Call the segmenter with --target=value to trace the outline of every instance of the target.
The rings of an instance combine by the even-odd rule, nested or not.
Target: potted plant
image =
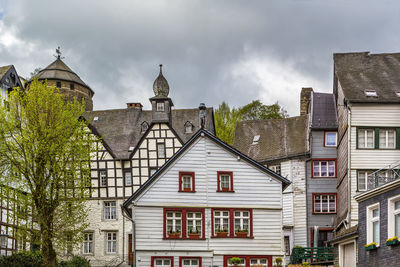
[[[168,235],[169,238],[180,238],[180,232],[179,230],[173,231],[171,228]]]
[[[198,239],[200,238],[200,234],[198,229],[197,226],[193,232],[193,227],[189,227],[189,238],[194,239]]]
[[[366,251],[368,251],[376,249],[378,244],[374,242],[372,242],[372,243],[364,245]]]
[[[229,259],[229,264],[235,266],[240,266],[242,262],[242,260],[238,257],[233,257]]]
[[[244,237],[248,237],[248,229],[246,228],[242,229],[244,230],[238,229],[237,229],[235,233],[237,237],[243,238]]]
[[[275,257],[275,263],[274,267],[282,267],[282,263],[283,261],[281,257],[277,257],[276,259]]]
[[[220,226],[219,226],[216,232],[216,236],[219,237],[227,237],[228,235],[228,229],[222,228],[222,230]]]
[[[400,242],[397,236],[395,236],[386,240],[386,244],[387,246],[391,246],[399,244]]]

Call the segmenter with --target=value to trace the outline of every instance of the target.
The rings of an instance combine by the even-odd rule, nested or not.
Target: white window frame
[[[221,230],[225,229],[223,228],[224,224],[224,219],[227,219],[228,221],[227,227],[228,237],[230,234],[230,211],[228,210],[214,210],[214,231],[214,235],[216,235],[218,230],[217,221],[219,221],[219,225],[222,226],[221,229]],[[216,215],[216,212],[220,212],[220,215]],[[227,215],[223,215],[224,212],[228,213]]]
[[[244,230],[245,229],[244,224],[245,220],[247,220],[247,236],[249,236],[250,232],[250,211],[244,210],[233,210],[234,222],[235,235],[237,229],[242,230]],[[239,220],[239,227],[237,228],[236,220]],[[242,213],[247,212],[247,216],[246,216]],[[240,213],[239,214],[237,217],[236,213]]]
[[[383,129],[379,129],[379,149],[395,149],[396,147],[396,129],[392,128],[381,128]],[[393,147],[389,147],[389,131],[393,131]],[[383,131],[385,135],[385,146],[381,146],[381,135]]]
[[[400,214],[400,207],[399,209],[395,209],[395,202],[400,201],[400,195],[398,195],[388,199],[388,238],[392,238],[392,237],[396,236],[400,237],[400,229],[398,230],[399,232],[397,236],[395,230],[395,217]]]
[[[336,173],[336,161],[334,160],[320,160],[316,159],[312,161],[312,170],[313,178],[334,178],[337,176]],[[326,175],[324,176],[322,176],[322,162],[325,162],[326,164]],[[333,176],[330,176],[329,173],[330,162],[333,162],[334,172],[333,171]],[[315,175],[315,173],[314,171],[316,166],[318,166],[318,170],[319,175]]]
[[[280,175],[281,175],[281,165],[279,164],[275,165],[271,165],[269,168],[276,173]]]
[[[185,189],[190,190],[188,191],[193,191],[193,185],[192,180],[193,182],[193,176],[188,174],[184,174],[183,176],[182,174],[182,190],[185,191]],[[185,187],[185,185],[189,184],[189,188]],[[189,183],[185,183],[185,180],[188,180],[189,182]]]
[[[108,180],[107,174],[107,170],[99,170],[100,188],[101,187],[107,187],[108,183],[107,178]]]
[[[161,102],[157,102],[156,104],[156,108],[157,112],[164,112],[165,110],[165,103]]]
[[[126,186],[132,186],[133,184],[132,172],[131,169],[127,169],[123,171],[124,177],[124,181]],[[128,176],[126,175],[129,174]],[[128,182],[129,180],[129,184]]]
[[[327,131],[323,134],[325,135],[324,140],[325,141],[324,144],[325,147],[337,147],[338,137],[338,133],[335,131]],[[327,140],[329,139],[327,138],[328,134],[335,134],[335,145],[328,145]]]
[[[174,232],[174,234],[177,230],[177,221],[180,221],[180,227],[179,232],[182,237],[182,227],[183,223],[182,221],[183,217],[183,213],[180,211],[166,211],[166,225],[167,237],[169,234],[171,229],[169,229],[168,221],[171,220],[172,220],[172,232]],[[168,217],[169,212],[170,213],[172,214],[172,217]],[[178,214],[180,214],[180,216],[175,216]]]
[[[118,250],[117,246],[118,244],[118,232],[114,231],[110,231],[112,232],[105,232],[105,238],[106,244],[105,248],[106,250],[106,254],[116,254]],[[115,250],[112,250],[113,249]]]
[[[197,258],[185,258],[183,259],[182,260],[182,267],[198,267],[200,266],[199,259]],[[186,262],[184,261],[189,261],[189,265],[184,263]],[[193,260],[194,261],[198,262],[195,264],[193,264]]]
[[[375,147],[375,129],[373,128],[359,128],[358,131],[358,141],[357,139],[358,144],[358,148],[361,149],[374,149]],[[373,139],[372,146],[370,147],[368,147],[368,132],[371,131],[372,131],[372,141]],[[362,147],[359,138],[360,140],[360,131],[364,131],[364,146]]]
[[[195,233],[196,227],[197,227],[196,224],[199,220],[200,221],[200,225],[198,229],[198,234],[202,235],[202,215],[203,217],[202,212],[195,212],[190,211],[186,213],[187,234],[188,236],[189,232],[190,234],[189,227],[192,227],[192,233]],[[193,214],[193,217],[189,218],[189,214]],[[200,214],[200,218],[196,217],[196,214]]]
[[[258,266],[261,265],[265,267],[269,266],[268,265],[268,258],[251,258],[249,259],[250,263],[250,266],[253,266],[253,264]],[[252,261],[256,261],[256,263],[252,263]],[[265,261],[265,263],[261,263],[261,261]]]
[[[113,220],[117,220],[117,214],[116,201],[105,201],[104,204],[104,220],[108,220],[106,221]]]
[[[377,203],[375,203],[366,207],[367,216],[366,217],[367,240],[367,244],[369,244],[373,242],[376,242],[378,247],[380,244],[380,207],[379,202]],[[378,232],[378,240],[373,240],[373,224],[374,222],[378,222],[379,231]],[[373,211],[376,209],[378,209],[378,216],[374,217],[373,216]]]
[[[159,142],[161,143],[157,143],[157,152],[158,158],[165,158],[166,156],[166,147],[164,142]],[[163,148],[163,149],[160,148],[164,147]]]
[[[83,244],[82,253],[85,255],[93,255],[94,253],[94,232],[84,232]],[[90,235],[92,236],[91,240],[88,238],[86,238]],[[88,247],[90,251],[87,250]]]
[[[368,178],[373,172],[374,171],[363,170],[359,170],[361,171],[357,171],[357,180],[358,178],[357,185],[357,190],[360,191],[366,191],[368,188]],[[365,186],[364,188],[360,188],[360,179],[364,180]],[[362,173],[363,177],[361,179],[361,175]]]
[[[161,257],[159,258],[155,258],[153,259],[153,263],[154,267],[170,267],[172,263],[170,258],[165,258]],[[162,261],[161,265],[157,264],[157,260],[161,260]],[[169,264],[167,265],[165,264],[165,260],[168,260],[169,262]]]

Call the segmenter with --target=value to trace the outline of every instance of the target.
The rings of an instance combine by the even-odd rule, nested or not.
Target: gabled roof
[[[309,153],[308,142],[308,116],[305,115],[280,119],[258,120],[237,122],[233,146],[241,152],[258,161],[262,162],[300,156],[304,156]],[[260,136],[258,142],[253,143],[254,137],[258,135]]]
[[[13,65],[6,65],[8,66],[4,66],[0,67],[0,79],[2,79],[5,74],[9,71],[12,66]]]
[[[24,89],[23,83],[22,83],[20,78],[14,66],[12,65],[8,65],[6,66],[0,67],[0,82],[7,87],[8,87],[11,89],[15,87],[19,87],[22,89]]]
[[[207,137],[218,145],[239,157],[243,160],[249,163],[258,169],[276,178],[282,182],[282,190],[292,183],[289,180],[274,172],[263,165],[245,155],[231,146],[227,144],[208,131],[203,129],[200,129],[182,146],[180,150],[176,153],[162,166],[132,195],[129,199],[124,202],[123,206],[126,210],[128,205],[134,200],[149,186],[177,159],[201,136]]]
[[[340,53],[334,54],[334,65],[335,75],[338,79],[343,90],[344,95],[347,101],[353,102],[370,103],[400,103],[400,97],[396,96],[396,92],[400,92],[400,53],[375,54],[371,54],[368,52],[363,52],[359,53]],[[371,96],[366,96],[365,90],[375,90],[377,94],[377,97]]]
[[[335,99],[334,94],[326,93],[320,93],[312,92],[311,107],[311,128],[319,130],[336,130],[338,126],[337,116],[336,109],[336,103]]]
[[[57,58],[57,59],[45,68],[39,71],[39,73],[35,76],[40,80],[61,80],[74,82],[79,84],[91,90],[92,93],[94,94],[93,90],[74,72],[59,58]]]
[[[125,109],[104,110],[96,111],[89,111],[84,113],[84,118],[90,122],[90,128],[98,135],[103,138],[104,142],[107,144],[109,152],[117,158],[120,159],[128,159],[131,153],[129,150],[130,147],[137,147],[141,140],[146,134],[142,132],[141,125],[145,121],[150,125],[152,121],[152,111],[143,110],[134,108],[129,108]],[[173,109],[171,115],[171,123],[170,127],[175,131],[178,136],[178,138],[184,142],[188,141],[195,133],[185,133],[185,122],[190,121],[194,126],[194,131],[198,130],[200,126],[199,109]],[[206,124],[205,125],[206,129],[212,132],[215,131],[214,127],[213,108],[207,108]],[[97,117],[96,121],[93,119]]]

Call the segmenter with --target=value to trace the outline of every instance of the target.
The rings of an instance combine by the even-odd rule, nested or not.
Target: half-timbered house
[[[0,67],[0,96],[4,98],[5,96],[6,98],[7,93],[13,89],[13,88],[18,87],[23,89],[24,88],[18,75],[13,65],[10,65],[6,66]]]
[[[154,97],[150,98],[152,110],[143,110],[143,106],[139,103],[128,103],[126,109],[102,110],[86,112],[84,116],[90,123],[89,127],[94,134],[102,137],[102,143],[99,143],[99,152],[93,156],[91,164],[91,198],[88,202],[90,209],[90,224],[84,235],[84,240],[82,248],[79,252],[91,260],[91,264],[95,265],[131,263],[133,258],[133,242],[131,221],[122,214],[120,207],[123,202],[135,192],[192,137],[195,132],[200,129],[202,123],[208,131],[214,132],[213,108],[206,108],[204,104],[195,109],[173,109],[172,99],[168,97],[169,93],[169,86],[160,69],[160,73],[153,85]]]
[[[222,267],[233,266],[272,266],[273,257],[283,256],[282,205],[282,191],[290,184],[288,180],[236,150],[220,140],[207,130],[200,129],[191,139],[136,192],[125,202],[123,209],[132,217],[135,227],[135,237],[136,266],[218,266]],[[231,265],[230,258],[239,257],[240,265]]]

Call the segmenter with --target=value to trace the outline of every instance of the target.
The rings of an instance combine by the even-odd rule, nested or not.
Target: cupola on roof
[[[159,75],[154,82],[153,86],[153,90],[155,95],[155,97],[168,97],[169,93],[169,86],[167,81],[163,75],[162,72],[162,64],[160,64],[160,71]]]

